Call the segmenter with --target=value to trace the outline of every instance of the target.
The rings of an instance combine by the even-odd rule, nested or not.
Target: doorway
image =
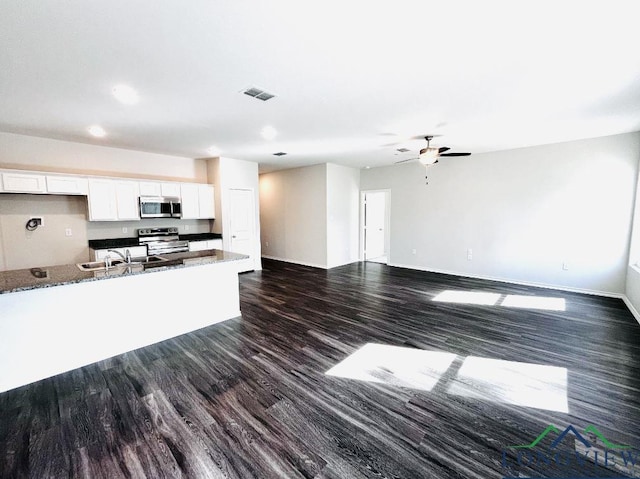
[[[254,269],[255,249],[255,208],[254,191],[249,189],[229,189],[229,219],[230,237],[229,250],[233,252],[248,255],[251,259],[251,264],[250,269]]]
[[[364,261],[374,262],[388,264],[389,260],[389,248],[390,240],[389,235],[390,213],[389,202],[390,190],[376,190],[374,191],[363,191],[361,194],[362,203],[361,208],[363,221],[362,222],[362,257]]]

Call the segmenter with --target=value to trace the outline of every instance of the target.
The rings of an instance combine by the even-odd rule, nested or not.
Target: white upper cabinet
[[[212,185],[204,184],[202,185],[198,185],[199,201],[199,207],[200,217],[203,218],[211,219],[215,218],[215,209],[214,188]]]
[[[163,182],[143,182],[139,182],[140,196],[170,197],[181,197],[181,183]]]
[[[215,218],[214,187],[208,184],[181,184],[182,219],[211,219]]]
[[[168,183],[164,182],[166,183],[161,183],[161,196],[166,197],[181,197],[181,183]]]
[[[181,196],[182,218],[185,219],[195,219],[199,218],[199,201],[198,184],[181,184]]]
[[[136,220],[140,219],[138,206],[139,190],[138,182],[134,181],[125,181],[105,179],[90,179],[88,199],[90,221],[103,221]]]
[[[70,195],[87,195],[90,221],[140,220],[139,203],[139,196],[170,197],[181,198],[183,219],[215,219],[214,186],[209,184],[186,183],[155,181],[140,181],[132,179],[123,179],[40,173],[26,171],[0,170],[0,193],[28,193]]]
[[[87,178],[78,176],[67,176],[47,175],[46,178],[47,193],[54,194],[77,195],[88,195],[88,182]]]
[[[140,220],[139,207],[139,186],[137,181],[116,181],[116,193],[117,215],[117,220]]]
[[[89,191],[88,192],[88,199],[89,221],[115,221],[118,219],[115,186],[115,181],[106,179],[90,179],[88,182]]]
[[[140,196],[152,196],[157,197],[161,196],[161,187],[160,183],[154,182],[139,182],[139,192]]]
[[[46,179],[44,175],[27,173],[2,173],[3,192],[28,193],[47,193],[46,184]]]

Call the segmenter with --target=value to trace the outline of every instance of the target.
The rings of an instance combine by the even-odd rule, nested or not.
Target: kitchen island
[[[240,316],[238,272],[238,262],[247,256],[218,250],[163,255],[166,261],[147,265],[134,265],[95,271],[82,271],[76,264],[0,272],[0,392],[14,388],[235,317]]]

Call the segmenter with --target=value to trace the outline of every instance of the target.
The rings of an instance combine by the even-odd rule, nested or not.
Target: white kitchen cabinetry
[[[200,218],[211,219],[215,218],[215,209],[214,188],[212,185],[204,184],[202,185],[198,185],[199,207]]]
[[[46,178],[47,193],[54,194],[77,195],[88,195],[88,182],[87,178],[76,176],[59,176],[47,175]]]
[[[222,239],[215,239],[213,240],[189,241],[189,252],[217,249],[222,250]]]
[[[199,218],[199,205],[198,184],[181,184],[181,196],[182,218],[185,219],[194,219]]]
[[[181,187],[180,183],[161,183],[161,196],[166,197],[181,197]]]
[[[208,184],[181,184],[182,219],[211,219],[215,218],[214,187]]]
[[[137,258],[147,256],[147,246],[134,246],[132,247],[115,248],[107,249],[102,249],[94,250],[94,261],[100,261],[104,260],[106,256],[110,256],[113,259],[119,259],[119,256],[112,251],[116,251],[120,253],[124,256],[126,256],[126,252],[128,249],[132,258]]]
[[[139,182],[140,196],[170,197],[181,197],[181,187],[180,183],[162,182]]]
[[[46,184],[46,179],[44,175],[27,173],[3,173],[2,178],[3,188],[4,192],[25,193],[47,193]]]
[[[117,220],[140,220],[139,207],[139,190],[138,183],[133,181],[116,181]]]
[[[134,181],[124,181],[104,179],[89,179],[88,203],[89,207],[89,221],[96,221],[139,220],[138,200],[139,196],[139,190],[138,183]]]

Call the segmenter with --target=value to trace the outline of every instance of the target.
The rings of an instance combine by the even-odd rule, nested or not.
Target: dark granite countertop
[[[192,234],[180,234],[179,237],[181,240],[194,241],[211,240],[218,239],[222,239],[222,234],[216,233],[196,233]]]
[[[127,238],[119,238],[107,239],[89,240],[88,243],[89,247],[93,249],[99,249],[122,248],[140,246],[138,237],[129,237]],[[178,239],[190,241],[198,241],[218,239],[222,239],[222,234],[216,233],[196,233],[192,234],[180,234]]]
[[[206,250],[204,251],[166,254],[162,254],[168,261],[155,263],[147,265],[134,265],[122,268],[116,266],[108,271],[83,271],[75,264],[16,270],[0,272],[0,294],[4,294],[41,288],[45,288],[89,281],[103,280],[119,276],[150,273],[174,268],[189,267],[220,262],[236,261],[248,258],[249,256],[220,250]]]
[[[138,237],[131,237],[127,238],[115,238],[111,239],[89,240],[88,243],[89,247],[93,249],[101,249],[120,248],[140,246],[139,242]]]

